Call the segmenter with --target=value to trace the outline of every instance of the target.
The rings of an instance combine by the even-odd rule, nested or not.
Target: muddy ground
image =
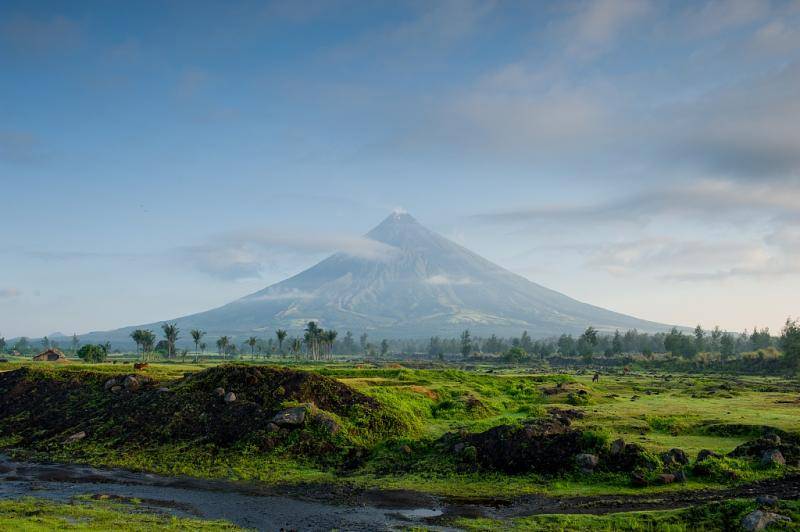
[[[751,498],[761,495],[774,495],[781,499],[800,499],[800,475],[720,490],[701,490],[642,495],[620,495],[581,497],[526,496],[509,499],[454,499],[401,490],[367,490],[327,485],[276,486],[186,478],[173,478],[116,469],[107,470],[77,465],[23,463],[2,458],[0,462],[0,498],[37,497],[64,502],[79,496],[93,496],[125,502],[134,498],[142,500],[137,506],[151,511],[211,519],[225,519],[243,527],[261,530],[295,529],[316,530],[339,528],[350,530],[392,530],[419,525],[447,531],[449,520],[459,517],[483,517],[503,519],[540,514],[602,514],[631,511],[676,509],[735,498]]]

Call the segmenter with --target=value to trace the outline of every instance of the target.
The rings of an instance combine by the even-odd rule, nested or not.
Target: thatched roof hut
[[[34,361],[61,362],[68,362],[63,352],[55,348],[49,348],[44,351],[33,357]]]

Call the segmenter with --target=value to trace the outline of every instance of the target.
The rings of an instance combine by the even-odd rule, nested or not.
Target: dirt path
[[[629,511],[674,509],[733,498],[747,498],[768,494],[783,499],[800,499],[800,475],[721,490],[696,490],[661,494],[577,497],[527,496],[509,499],[462,500],[438,497],[412,491],[371,489],[365,490],[339,485],[268,486],[257,484],[178,477],[166,477],[117,469],[99,469],[86,466],[57,464],[37,464],[11,461],[0,456],[0,498],[38,497],[65,502],[81,495],[103,495],[122,501],[134,498],[141,500],[140,507],[176,515],[227,520],[244,527],[260,530],[298,529],[307,530],[393,530],[421,526],[448,530],[447,523],[453,517],[485,517],[501,519],[548,513],[587,514],[603,514]]]

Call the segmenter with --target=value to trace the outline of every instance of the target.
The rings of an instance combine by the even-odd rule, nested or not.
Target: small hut
[[[55,348],[49,348],[44,351],[33,357],[33,361],[60,362],[68,362],[63,352]]]

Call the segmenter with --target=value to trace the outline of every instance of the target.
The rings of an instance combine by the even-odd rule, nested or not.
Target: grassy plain
[[[367,364],[329,363],[310,364],[283,361],[294,368],[312,371],[335,379],[377,400],[393,417],[403,421],[403,431],[371,440],[345,422],[342,443],[368,446],[368,456],[356,467],[345,470],[279,447],[267,452],[253,445],[218,446],[207,442],[178,441],[145,447],[118,447],[115,442],[90,440],[67,445],[43,448],[20,447],[12,433],[0,432],[0,445],[13,455],[34,460],[55,460],[121,467],[164,474],[265,482],[273,484],[315,483],[348,484],[363,487],[411,489],[446,496],[507,498],[529,494],[568,496],[657,493],[719,487],[777,477],[796,470],[790,467],[763,467],[751,460],[728,458],[713,460],[712,473],[701,477],[688,472],[687,482],[635,487],[627,474],[570,472],[552,477],[533,473],[516,475],[464,469],[457,458],[436,444],[445,433],[477,433],[495,426],[546,416],[548,408],[579,409],[586,414],[572,426],[593,434],[607,444],[618,437],[656,454],[678,446],[693,459],[702,448],[723,454],[766,431],[800,434],[800,385],[797,381],[773,377],[751,377],[718,375],[604,374],[594,383],[590,374],[558,373],[523,368],[482,366],[466,368],[413,369],[395,364],[380,367]],[[560,530],[581,529],[684,530],[686,520],[702,518],[683,510],[603,516],[537,516],[509,521],[506,526]],[[75,379],[89,374],[109,376],[132,372],[131,364],[51,365],[33,364],[42,379]],[[152,364],[142,372],[164,386],[174,386],[187,375],[217,364],[163,364]],[[744,510],[750,502],[744,501],[722,509],[714,504],[703,510],[708,520],[724,510],[726,515]],[[458,525],[478,529],[496,528],[497,522],[467,519]],[[0,366],[0,371],[31,365],[9,362]],[[789,502],[786,512],[798,512]]]

